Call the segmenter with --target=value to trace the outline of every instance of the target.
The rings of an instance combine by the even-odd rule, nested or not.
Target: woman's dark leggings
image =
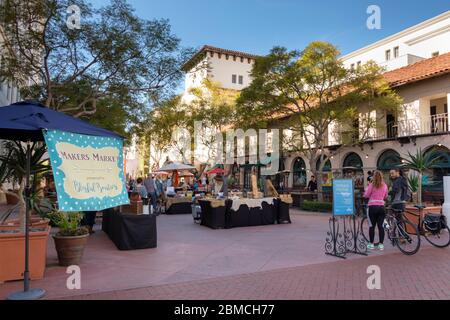
[[[369,218],[371,223],[371,227],[369,229],[369,233],[370,243],[374,243],[375,231],[375,226],[379,227],[378,228],[379,234],[379,243],[383,244],[384,240],[385,234],[383,226],[383,222],[385,217],[385,210],[384,206],[369,206]]]

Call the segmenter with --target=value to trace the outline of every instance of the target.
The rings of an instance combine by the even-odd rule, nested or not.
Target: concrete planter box
[[[4,233],[0,232],[0,282],[23,279],[23,274],[25,262],[25,234],[17,232],[15,233],[10,232]],[[46,264],[47,242],[51,228],[48,225],[46,228],[42,228],[42,231],[36,231],[30,232],[29,262],[30,276],[31,280],[43,279]]]
[[[6,221],[2,224],[0,224],[0,231],[12,231],[16,230],[20,227],[20,223],[19,219],[12,219]],[[49,224],[50,220],[48,219],[43,219],[39,217],[32,217],[31,220],[31,227],[34,228],[46,228]]]

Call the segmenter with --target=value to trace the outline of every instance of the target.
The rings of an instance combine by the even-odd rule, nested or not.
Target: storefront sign
[[[48,129],[44,134],[53,171],[58,200],[58,206],[61,211],[97,211],[129,203],[125,182],[123,168],[123,140],[114,138],[85,135]]]
[[[352,179],[333,179],[333,215],[354,215],[354,187]]]

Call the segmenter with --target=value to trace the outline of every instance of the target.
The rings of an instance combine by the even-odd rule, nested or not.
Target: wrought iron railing
[[[393,121],[386,124],[386,127],[370,129],[368,131],[367,137],[359,137],[355,130],[351,131],[339,130],[334,136],[334,140],[339,141],[340,144],[344,144],[353,143],[359,141],[363,141],[389,139],[393,139],[401,137],[413,136],[417,135],[436,134],[450,132],[449,120],[448,113],[441,114],[433,115],[427,117],[423,117],[398,121]]]

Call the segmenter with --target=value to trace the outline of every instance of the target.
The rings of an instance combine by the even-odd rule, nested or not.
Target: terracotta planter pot
[[[420,212],[418,208],[414,207],[407,206],[405,210],[405,216],[409,221],[418,226],[419,224],[419,214]],[[422,215],[421,219],[423,220],[425,216],[426,215],[431,213],[436,214],[440,214],[442,209],[441,207],[427,207],[422,210]],[[407,229],[406,227],[408,233],[415,234],[415,232],[411,227],[407,225]]]
[[[53,236],[60,266],[79,265],[83,255],[85,245],[86,245],[89,234],[84,235],[69,237],[58,236],[56,235]]]
[[[12,231],[16,230],[20,227],[20,223],[19,219],[12,219],[6,221],[2,224],[0,224],[0,231]],[[31,227],[34,228],[46,228],[49,224],[50,220],[48,219],[43,219],[39,217],[31,217]]]
[[[5,193],[6,197],[6,201],[7,205],[15,205],[19,203],[19,198],[7,193],[6,195]]]
[[[0,282],[23,279],[23,275],[25,260],[25,235],[22,233],[0,233]],[[43,231],[36,231],[30,232],[29,264],[30,272],[30,280],[43,279],[46,263],[46,256],[47,242],[50,231],[50,227],[47,226]]]

